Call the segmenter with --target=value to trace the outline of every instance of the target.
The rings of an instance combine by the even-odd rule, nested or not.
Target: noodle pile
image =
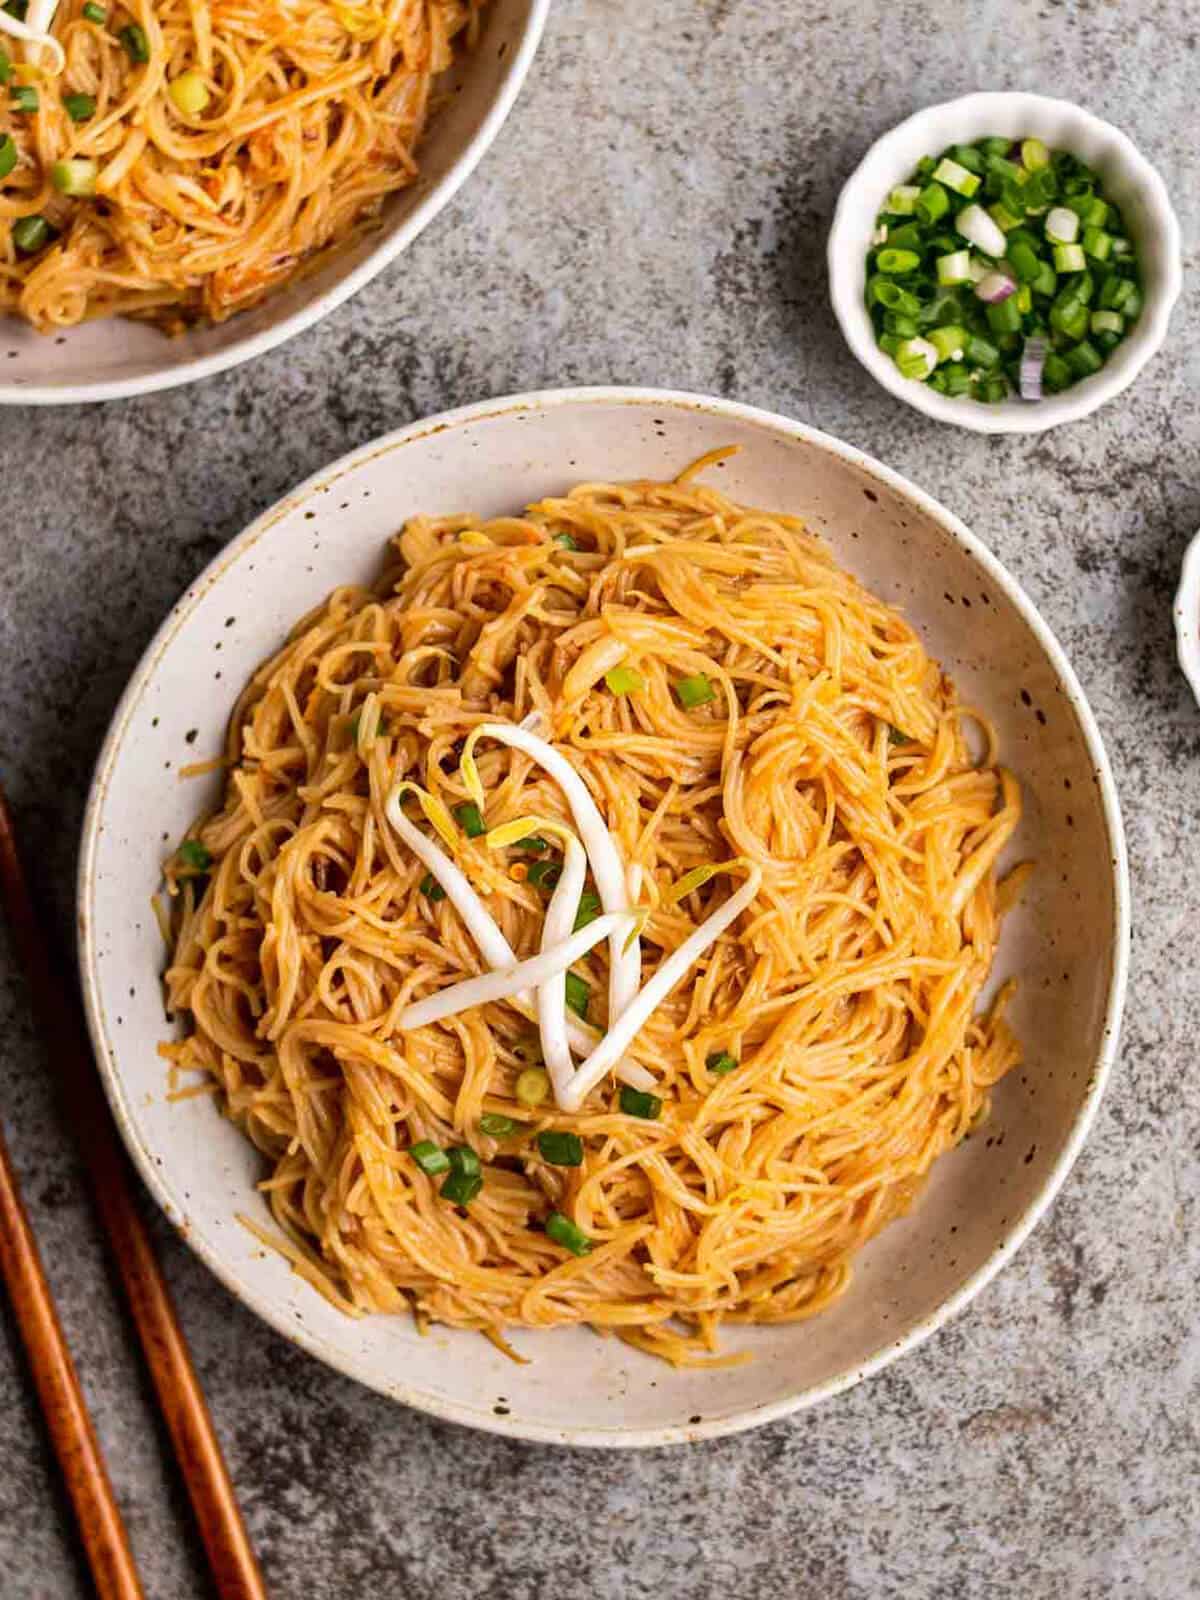
[[[382,197],[415,181],[414,153],[436,102],[436,77],[451,64],[453,40],[474,38],[481,0],[105,0],[105,22],[89,20],[82,0],[62,0],[51,30],[67,55],[63,75],[51,75],[42,46],[26,51],[36,64],[14,62],[12,82],[36,88],[38,108],[25,114],[0,96],[0,136],[11,135],[20,156],[0,195],[0,305],[45,331],[116,313],[152,319],[171,332],[200,319],[219,321],[251,305],[330,249],[350,241],[377,217]],[[69,199],[52,185],[52,165],[63,158],[96,163],[95,196]],[[23,254],[14,222],[40,216],[53,228],[49,243]],[[95,108],[78,122],[67,109],[75,96],[91,97]],[[184,111],[177,102],[179,80],[190,87],[201,110]],[[0,33],[0,45],[11,55],[15,42]]]
[[[231,718],[224,802],[166,867],[174,911],[167,1001],[191,1031],[162,1049],[177,1069],[198,1069],[269,1163],[264,1188],[296,1268],[345,1310],[397,1312],[484,1332],[585,1322],[683,1365],[711,1361],[721,1321],[780,1322],[818,1313],[845,1290],[855,1250],[909,1205],[931,1165],[986,1113],[989,1089],[1020,1057],[999,1005],[976,1014],[1008,897],[994,869],[1021,813],[1018,786],[993,758],[971,759],[951,687],[902,617],[866,592],[794,518],[742,508],[694,480],[695,467],[674,483],[584,484],[515,518],[410,520],[376,588],[337,590],[253,677]],[[383,815],[391,784],[406,775],[452,807],[466,800],[458,758],[473,727],[535,713],[584,778],[626,860],[640,868],[644,978],[734,891],[739,877],[719,874],[672,905],[668,890],[696,866],[739,859],[764,875],[757,898],[656,1011],[631,1050],[664,1101],[657,1121],[623,1114],[612,1077],[573,1115],[519,1104],[513,1089],[536,1047],[529,1021],[504,1001],[401,1034],[395,1020],[411,1000],[486,969],[454,908],[422,892],[423,870]],[[536,953],[546,902],[521,853],[462,836],[456,856],[520,957]],[[484,742],[475,749],[491,829],[530,812],[571,823],[561,791],[525,754]],[[407,1151],[420,1140],[477,1149],[486,1181],[467,1210],[449,1204]],[[584,1142],[582,1167],[547,1165],[534,1140],[543,1129],[573,1130]],[[588,983],[590,1021],[604,1023],[608,955],[603,943],[573,969]],[[556,1208],[595,1242],[576,1259],[543,1231]],[[614,694],[603,675],[622,645],[641,687]],[[685,710],[675,684],[703,673],[716,691],[711,702]],[[511,1137],[489,1138],[478,1126],[488,1112],[522,1124]],[[722,1051],[737,1065],[719,1076],[708,1061]],[[198,847],[208,872],[186,865]]]

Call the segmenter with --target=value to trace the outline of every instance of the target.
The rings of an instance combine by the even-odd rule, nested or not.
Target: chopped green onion
[[[936,349],[939,362],[961,359],[969,336],[965,328],[953,325],[933,328],[929,334],[929,341]]]
[[[522,1105],[532,1108],[542,1104],[550,1093],[550,1080],[546,1071],[539,1067],[530,1067],[525,1069],[518,1075],[515,1085],[515,1096]]]
[[[1010,333],[1019,331],[1021,324],[1021,313],[1015,296],[1011,296],[1005,300],[988,306],[985,315],[991,331],[996,334]]]
[[[186,839],[179,847],[178,856],[185,865],[200,872],[206,872],[211,866],[213,860],[211,853],[203,843],[196,839]]]
[[[575,539],[568,533],[562,532],[554,536],[553,542],[557,545],[568,551],[577,551],[579,547]]]
[[[575,973],[568,972],[565,979],[566,1005],[582,1019],[586,1021],[590,997],[590,989],[587,983]]]
[[[622,1085],[619,1092],[619,1106],[624,1114],[645,1120],[656,1120],[660,1117],[663,1103],[660,1097],[648,1092],[643,1092],[626,1085]]]
[[[451,1163],[446,1153],[430,1140],[422,1140],[409,1147],[409,1154],[423,1172],[429,1176],[437,1176],[450,1170]]]
[[[709,1072],[717,1076],[726,1075],[733,1072],[739,1065],[738,1060],[728,1052],[723,1050],[710,1053],[706,1059],[706,1065]]]
[[[513,847],[522,853],[537,854],[545,852],[549,847],[549,843],[544,837],[537,835],[529,835],[515,843]]]
[[[10,101],[13,111],[25,113],[37,111],[39,104],[39,98],[37,89],[31,85],[21,84],[13,87],[10,91]]]
[[[548,1164],[564,1167],[578,1167],[582,1165],[584,1152],[582,1141],[576,1133],[559,1130],[543,1130],[537,1134],[536,1141],[540,1154]]]
[[[1066,352],[1065,357],[1068,365],[1076,376],[1082,378],[1099,371],[1103,363],[1103,359],[1093,345],[1086,340],[1083,340]]]
[[[601,906],[600,898],[595,894],[590,892],[586,892],[581,895],[572,931],[576,932],[594,921],[599,914]]]
[[[1023,165],[1031,172],[1050,167],[1050,152],[1046,146],[1040,139],[1030,138],[1021,142],[1021,157]]]
[[[0,83],[6,83],[11,79],[13,71],[13,65],[11,59],[5,51],[0,50]]]
[[[903,185],[892,189],[885,208],[888,212],[899,215],[909,215],[914,214],[921,192],[919,187],[912,185]]]
[[[462,1171],[454,1170],[447,1176],[440,1189],[441,1196],[449,1202],[464,1207],[476,1198],[481,1191],[483,1184],[483,1176],[477,1173],[472,1175]]]
[[[716,692],[707,676],[701,673],[682,678],[674,684],[675,692],[683,709],[695,709],[716,699]]]
[[[5,134],[0,140],[0,179],[6,177],[14,170],[18,160],[18,151],[15,142],[10,135]]]
[[[1014,241],[1010,239],[1006,252],[1007,258],[1018,281],[1031,284],[1036,281],[1041,271],[1042,264],[1034,249],[1023,240]]]
[[[927,378],[937,364],[938,357],[936,347],[923,338],[913,338],[902,343],[896,352],[895,363],[904,378],[921,380]]]
[[[132,63],[139,64],[147,63],[150,58],[149,42],[144,29],[137,23],[127,25],[119,31],[118,38]]]
[[[480,1158],[475,1150],[468,1146],[457,1145],[447,1148],[446,1154],[451,1170],[469,1177],[479,1176],[481,1169]]]
[[[18,21],[25,22],[27,18],[29,0],[7,0],[2,9]]]
[[[11,233],[14,244],[20,253],[28,255],[38,252],[49,242],[51,235],[50,225],[43,216],[35,214],[18,219],[12,224]]]
[[[920,256],[914,251],[889,247],[880,250],[876,258],[876,265],[880,273],[892,276],[904,275],[915,271],[920,265]]]
[[[82,15],[84,19],[98,25],[103,25],[107,20],[107,10],[101,5],[94,3],[94,0],[87,0],[82,9]]]
[[[642,674],[631,668],[618,666],[605,672],[605,682],[610,691],[615,695],[622,696],[643,691],[646,686],[646,681]]]
[[[953,159],[944,157],[939,163],[933,175],[934,179],[960,195],[970,199],[979,189],[981,180],[979,176],[968,170]]]
[[[973,334],[968,340],[965,353],[968,361],[978,367],[989,368],[995,366],[1001,357],[997,347],[981,335]]]
[[[509,1136],[518,1130],[519,1124],[514,1120],[502,1114],[483,1113],[479,1121],[480,1130],[485,1134],[491,1137],[500,1138]]]
[[[583,1257],[590,1253],[594,1247],[594,1242],[572,1221],[556,1209],[548,1215],[545,1224],[545,1234],[556,1243],[578,1257]]]
[[[1086,258],[1082,246],[1075,244],[1064,244],[1055,246],[1053,257],[1055,270],[1060,273],[1082,272],[1086,270]]]
[[[211,97],[209,90],[202,76],[194,70],[187,70],[168,85],[168,94],[177,109],[185,116],[197,116],[205,110]]]
[[[1072,210],[1065,207],[1055,207],[1047,216],[1045,223],[1046,238],[1054,245],[1072,244],[1077,238],[1079,233],[1079,216]]]
[[[51,183],[60,194],[75,198],[87,198],[95,195],[98,164],[95,160],[80,158],[55,161],[50,168]]]
[[[1108,259],[1113,245],[1113,236],[1096,227],[1088,227],[1084,229],[1082,240],[1082,247],[1085,253],[1095,259],[1103,261]]]
[[[483,836],[487,831],[487,827],[479,808],[475,803],[467,801],[454,808],[454,814],[460,825],[469,838],[475,838]]]
[[[948,286],[971,282],[971,257],[969,251],[960,250],[939,257],[934,264],[939,285]]]
[[[431,903],[436,903],[446,898],[446,891],[432,874],[426,874],[419,885],[419,892]]]
[[[1092,333],[1111,333],[1119,335],[1124,331],[1124,319],[1120,313],[1109,310],[1101,310],[1091,313],[1090,324]]]
[[[872,290],[873,298],[889,312],[914,317],[920,313],[921,302],[912,294],[891,280],[881,277],[874,280]]]
[[[63,96],[63,106],[71,120],[77,123],[87,121],[95,114],[96,106],[96,101],[94,97],[88,94],[80,93],[74,93]]]
[[[1002,204],[998,202],[986,208],[987,213],[1005,235],[1020,226],[1020,217],[1008,209]]]
[[[916,205],[916,212],[921,222],[928,226],[936,222],[950,210],[950,199],[946,189],[936,183],[931,183],[921,190]]]
[[[561,863],[557,861],[540,861],[529,865],[526,881],[538,888],[550,892],[556,886],[562,871]]]

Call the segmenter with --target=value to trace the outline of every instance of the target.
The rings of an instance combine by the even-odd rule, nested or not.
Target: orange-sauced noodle
[[[5,54],[30,57],[13,63],[14,79],[37,90],[38,109],[27,113],[3,100],[0,133],[14,139],[19,157],[0,191],[0,308],[21,314],[43,332],[116,312],[151,319],[171,331],[198,319],[225,319],[358,234],[376,218],[383,196],[410,184],[418,174],[414,153],[437,100],[437,78],[451,63],[454,40],[473,41],[481,0],[104,0],[103,22],[85,16],[85,0],[60,0],[51,31],[66,53],[65,69],[56,76],[44,46],[24,46],[0,33]],[[92,164],[77,170],[96,191],[68,198],[52,183],[54,164],[65,159]],[[54,231],[22,244],[11,224],[30,217],[43,217]]]
[[[735,505],[689,471],[673,482],[585,483],[516,517],[410,519],[374,589],[341,588],[304,620],[243,691],[229,727],[225,800],[166,867],[176,915],[166,991],[189,1032],[163,1049],[176,1068],[212,1075],[225,1109],[268,1158],[264,1188],[293,1262],[339,1305],[481,1330],[587,1323],[682,1365],[713,1361],[721,1321],[778,1322],[816,1314],[846,1289],[854,1252],[912,1201],[931,1165],[986,1113],[990,1088],[1021,1054],[996,1005],[978,1010],[999,934],[997,858],[1020,818],[1019,786],[1004,768],[971,759],[952,687],[903,617],[866,591],[795,518]],[[467,801],[459,754],[473,727],[533,713],[585,781],[627,862],[641,867],[643,981],[758,865],[762,889],[652,1016],[630,1053],[657,1080],[658,1118],[627,1115],[609,1077],[574,1116],[517,1099],[515,1081],[536,1057],[537,1029],[506,1001],[402,1033],[396,1019],[411,1000],[487,969],[460,917],[385,819],[388,790],[404,774],[453,808]],[[455,855],[520,957],[536,953],[547,900],[525,852],[461,835]],[[489,828],[531,813],[571,824],[562,792],[527,756],[485,739],[474,746]],[[485,1182],[467,1209],[448,1203],[408,1152],[417,1140],[478,1151]],[[572,970],[587,983],[589,1020],[605,1023],[607,946],[601,944]],[[548,1165],[535,1139],[545,1129],[575,1132],[583,1142],[582,1166]],[[553,1208],[594,1242],[576,1258],[543,1231]],[[672,904],[669,889],[697,865],[741,861]],[[685,709],[676,685],[703,677],[714,697]],[[487,1113],[520,1124],[505,1138],[480,1131]],[[605,679],[620,648],[635,679]]]

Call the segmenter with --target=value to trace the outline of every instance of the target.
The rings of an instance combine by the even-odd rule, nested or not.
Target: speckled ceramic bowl
[[[380,227],[309,275],[291,282],[257,307],[217,325],[200,327],[170,339],[150,325],[122,318],[92,320],[54,336],[41,334],[16,318],[0,318],[0,405],[59,404],[106,400],[148,393],[211,376],[266,352],[318,322],[388,266],[456,194],[498,134],[525,80],[540,39],[551,0],[494,0],[485,8],[478,47],[458,59],[441,84],[448,97],[420,147],[418,180],[386,201]],[[394,281],[398,317],[403,315],[403,278]]]
[[[491,402],[420,423],[368,445],[309,480],[237,538],[185,594],[150,647],[120,705],[99,762],[85,825],[79,887],[80,954],[91,1028],[113,1106],[141,1174],[178,1229],[231,1290],[299,1346],[384,1393],[447,1419],[534,1440],[630,1447],[703,1439],[778,1417],[838,1392],[911,1348],[966,1303],[1016,1250],[1061,1184],[1087,1132],[1113,1052],[1125,979],[1128,915],[1125,858],[1116,795],[1096,726],[1063,653],[1017,584],[962,524],[900,476],[823,434],[781,418],[722,401],[646,390],[573,390]],[[583,1329],[512,1335],[530,1365],[516,1366],[477,1336],[436,1328],[422,1339],[407,1318],[344,1319],[236,1221],[238,1212],[268,1217],[253,1187],[260,1165],[251,1147],[207,1098],[170,1104],[156,1045],[165,1030],[159,980],[165,954],[149,908],[161,855],[205,800],[204,780],[179,781],[179,766],[218,750],[237,689],[298,617],[335,586],[375,575],[387,539],[409,513],[508,512],[581,479],[671,475],[700,453],[733,442],[742,451],[716,474],[732,496],[801,514],[831,541],[841,561],[910,615],[967,698],[994,716],[1004,757],[1022,778],[1026,813],[1012,853],[1041,863],[1018,910],[1008,919],[995,975],[1022,978],[1012,1018],[1026,1045],[1027,1063],[1000,1086],[990,1129],[941,1161],[912,1215],[888,1229],[863,1253],[851,1291],[825,1316],[794,1326],[728,1329],[724,1344],[754,1359],[727,1371],[678,1371]]]

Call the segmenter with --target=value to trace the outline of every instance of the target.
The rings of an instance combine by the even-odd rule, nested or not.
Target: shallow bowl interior
[[[18,318],[0,317],[0,404],[56,404],[117,398],[156,390],[210,376],[271,349],[326,315],[389,264],[453,196],[496,136],[522,84],[540,37],[550,0],[493,0],[484,10],[478,48],[459,57],[440,85],[447,96],[418,152],[420,171],[416,183],[386,201],[380,227],[305,278],[291,282],[253,311],[169,339],[150,325],[116,317],[89,322],[53,335],[40,334]],[[399,307],[405,290],[401,278],[393,285]]]
[[[1181,235],[1163,180],[1122,131],[1070,102],[1023,92],[973,94],[920,111],[876,141],[843,188],[828,245],[832,303],[850,348],[877,380],[903,401],[938,419],[983,432],[1034,432],[1088,415],[1127,387],[1162,344],[1181,283]],[[1097,374],[1035,404],[1013,397],[996,405],[939,395],[925,384],[903,378],[892,360],[879,348],[864,301],[867,253],[880,209],[891,188],[908,180],[919,160],[954,143],[969,143],[988,135],[1041,139],[1049,148],[1069,150],[1100,172],[1106,193],[1120,208],[1138,251],[1146,305],[1137,322]]]
[[[80,878],[81,959],[92,1026],[111,1098],[141,1172],[173,1221],[231,1289],[283,1332],[323,1359],[396,1398],[461,1422],[528,1437],[588,1444],[648,1444],[702,1437],[763,1421],[837,1391],[915,1341],[966,1300],[1019,1243],[1060,1181],[1085,1132],[1111,1050],[1123,980],[1125,907],[1123,854],[1115,798],[1095,726],[1062,654],[1014,583],[960,524],[892,473],[826,436],[749,408],[656,392],[589,390],[493,402],[413,427],[364,448],[308,482],[244,533],[191,588],[164,625],[124,697],[99,764],[85,829]],[[399,522],[414,512],[500,514],[583,479],[672,475],[700,453],[731,443],[742,451],[712,475],[733,497],[803,514],[849,568],[912,617],[967,699],[994,717],[1004,756],[1024,782],[1025,816],[1013,855],[1040,862],[1022,905],[1007,923],[996,975],[1021,975],[1014,1019],[1027,1047],[1027,1064],[1000,1087],[992,1126],[942,1161],[915,1210],[865,1251],[851,1291],[828,1315],[801,1325],[728,1331],[727,1348],[753,1352],[753,1362],[729,1370],[679,1372],[583,1329],[513,1335],[531,1365],[515,1366],[478,1336],[438,1329],[421,1339],[407,1318],[343,1319],[235,1220],[239,1212],[268,1217],[252,1187],[260,1167],[249,1145],[206,1098],[168,1104],[164,1069],[154,1050],[165,1029],[159,979],[165,953],[150,908],[162,855],[209,796],[212,780],[180,780],[179,767],[217,752],[236,690],[299,616],[337,585],[371,578]]]

